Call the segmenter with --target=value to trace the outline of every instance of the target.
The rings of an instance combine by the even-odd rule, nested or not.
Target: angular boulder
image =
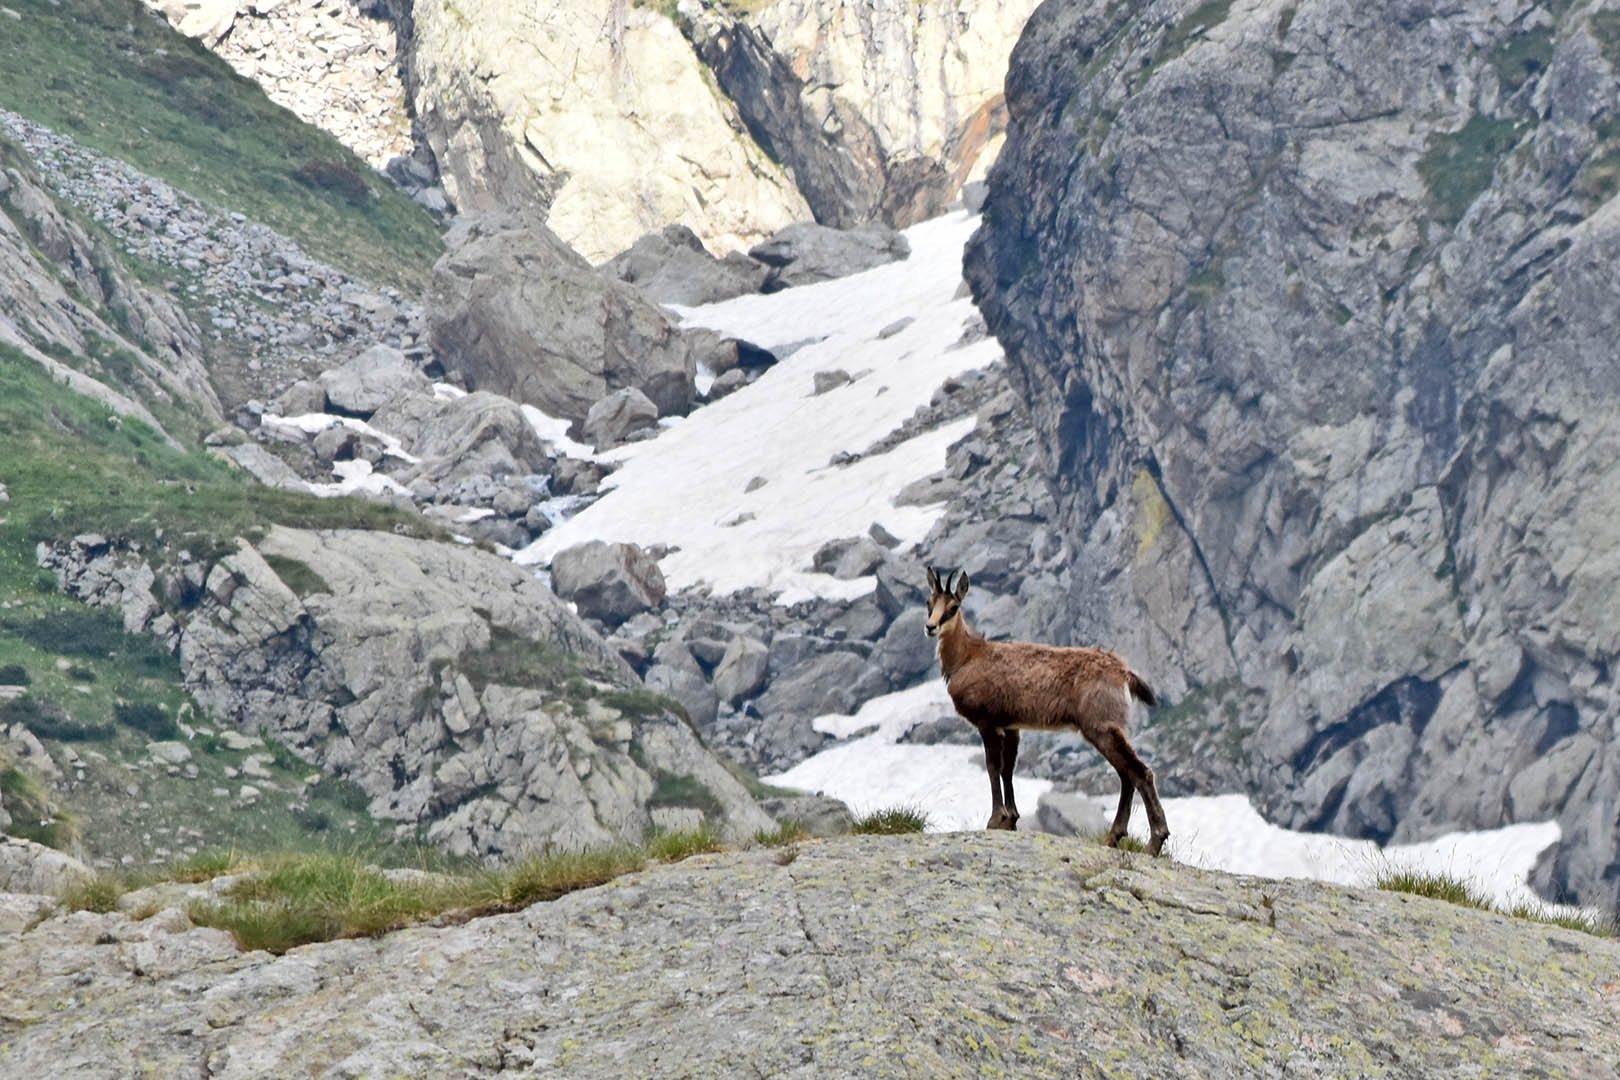
[[[712,303],[760,291],[771,270],[742,252],[729,252],[722,260],[712,256],[691,228],[674,223],[657,232],[646,233],[628,249],[601,265],[600,270],[614,279],[634,286],[648,299],[661,304],[696,305]]]
[[[658,606],[666,597],[665,581],[656,561],[635,544],[592,541],[558,551],[551,564],[553,590],[562,598],[574,602],[581,614],[614,627],[637,614]]]
[[[447,252],[435,266],[427,305],[430,340],[442,364],[463,376],[470,388],[490,390],[562,418],[582,421],[591,406],[616,388],[633,387],[648,395],[662,415],[684,414],[695,400],[696,355],[689,339],[655,306],[630,286],[599,273],[541,222],[516,210],[462,215],[446,237]]]

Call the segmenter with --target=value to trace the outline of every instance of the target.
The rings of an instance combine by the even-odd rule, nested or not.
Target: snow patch
[[[1450,833],[1427,842],[1381,847],[1372,841],[1293,831],[1266,822],[1242,794],[1163,799],[1171,834],[1164,850],[1172,859],[1198,867],[1271,878],[1306,878],[1346,885],[1370,885],[1382,871],[1404,870],[1451,875],[1468,882],[1493,903],[1508,908],[1521,903],[1552,911],[1574,911],[1544,903],[1526,885],[1538,856],[1561,837],[1556,821],[1521,823],[1486,831]],[[977,746],[900,744],[896,741],[915,724],[954,713],[943,680],[931,679],[921,685],[868,701],[855,714],[818,717],[814,728],[843,740],[787,771],[762,778],[772,785],[825,794],[845,801],[856,815],[898,806],[914,807],[928,815],[930,832],[983,828],[989,814],[988,780],[981,751]],[[1048,780],[1018,775],[1016,788],[1026,827],[1032,826],[1037,800],[1053,786]],[[1138,798],[1133,813],[1130,835],[1147,840],[1146,815]],[[1118,795],[1095,796],[1104,817],[1111,818]]]
[[[966,417],[845,466],[829,464],[836,453],[859,452],[910,418],[948,377],[998,362],[1002,351],[993,338],[959,345],[975,310],[969,298],[957,298],[962,250],[978,219],[957,211],[906,230],[912,253],[908,259],[833,281],[677,311],[686,321],[774,349],[809,340],[744,388],[699,409],[653,439],[616,448],[600,456],[620,463],[603,497],[517,554],[519,563],[547,563],[561,549],[593,539],[675,548],[659,564],[671,591],[706,586],[721,595],[760,585],[786,605],[817,596],[850,601],[872,591],[872,578],[841,581],[809,570],[814,554],[829,540],[863,534],[877,522],[907,546],[924,539],[944,507],[896,505],[895,498],[906,485],[944,468],[947,447],[972,431],[973,419]],[[814,375],[837,369],[852,380],[818,395]],[[916,316],[903,330],[880,340],[872,330],[907,314]]]

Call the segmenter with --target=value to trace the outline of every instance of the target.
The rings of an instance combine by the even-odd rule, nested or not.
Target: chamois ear
[[[961,573],[960,579],[954,591],[956,598],[959,604],[964,600],[969,588],[970,583],[968,574],[965,571]]]
[[[935,569],[931,566],[925,566],[927,581],[932,592],[937,594],[942,591],[939,578]]]

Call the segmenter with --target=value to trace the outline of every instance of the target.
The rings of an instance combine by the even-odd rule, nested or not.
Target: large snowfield
[[[976,311],[961,293],[961,252],[978,219],[957,211],[906,230],[911,257],[843,279],[678,311],[687,325],[711,328],[787,355],[751,384],[669,426],[656,439],[620,446],[600,457],[619,463],[606,495],[513,556],[525,565],[545,565],[558,550],[593,539],[666,546],[660,565],[671,591],[706,586],[718,595],[759,585],[785,605],[814,596],[851,600],[872,591],[872,578],[843,581],[809,570],[814,553],[829,540],[863,534],[877,522],[908,547],[924,538],[944,508],[894,505],[901,488],[944,467],[947,447],[973,429],[970,416],[848,465],[829,464],[841,452],[860,454],[924,406],[946,378],[1002,361],[994,338],[959,344]],[[1381,848],[1369,841],[1295,832],[1266,823],[1242,794],[1164,800],[1172,835],[1166,851],[1184,863],[1245,874],[1367,885],[1382,871],[1401,868],[1460,876],[1498,904],[1537,903],[1525,882],[1538,856],[1561,836],[1556,822],[1522,823],[1488,831],[1453,833],[1419,844]],[[952,712],[941,680],[935,679],[867,703],[854,717],[821,717],[815,725],[840,741],[768,782],[842,798],[858,813],[905,804],[925,811],[934,830],[982,828],[989,812],[988,782],[977,747],[896,742],[917,721]],[[1020,776],[1016,783],[1026,828],[1049,781]],[[541,435],[558,442],[567,425],[526,408]],[[851,381],[816,395],[815,375],[840,369]],[[1131,832],[1146,837],[1145,816],[1138,800]],[[1117,794],[1098,796],[1104,814],[1111,815]],[[312,428],[314,417],[280,422]]]

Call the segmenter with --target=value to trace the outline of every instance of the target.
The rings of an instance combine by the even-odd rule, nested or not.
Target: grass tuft
[[[1382,890],[1401,892],[1442,900],[1459,905],[1489,910],[1492,905],[1464,879],[1452,874],[1426,872],[1408,869],[1389,868],[1379,872],[1375,880],[1375,886]]]
[[[759,830],[754,834],[753,844],[764,847],[785,847],[813,837],[808,827],[799,821],[787,821],[774,830]]]
[[[669,862],[678,861],[696,855],[722,850],[723,846],[719,833],[710,823],[706,822],[695,830],[678,830],[656,833],[647,840],[645,848],[650,857],[659,861]]]
[[[855,817],[850,832],[859,835],[893,835],[925,832],[929,823],[926,813],[919,808],[906,806],[877,810]]]

